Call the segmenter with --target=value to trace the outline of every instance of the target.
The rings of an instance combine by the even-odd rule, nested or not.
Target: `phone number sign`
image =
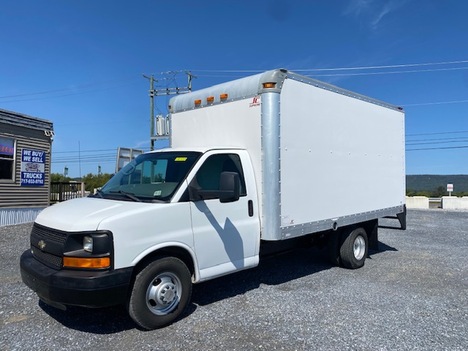
[[[21,156],[21,186],[44,186],[45,178],[45,163],[46,155],[45,151],[23,149]]]

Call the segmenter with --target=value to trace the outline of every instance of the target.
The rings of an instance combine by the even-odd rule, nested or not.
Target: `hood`
[[[110,218],[114,216],[127,215],[130,213],[147,211],[149,207],[153,208],[161,204],[150,204],[141,202],[121,201],[87,197],[69,200],[58,204],[53,205],[43,210],[37,217],[35,222],[41,225],[64,231],[90,231],[100,229],[99,225],[102,221]]]

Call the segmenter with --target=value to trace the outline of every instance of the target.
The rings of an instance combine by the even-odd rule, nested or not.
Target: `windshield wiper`
[[[140,199],[134,194],[120,190],[116,191],[109,191],[109,193],[116,193],[121,194],[132,200],[136,202],[142,202],[142,200]]]
[[[104,198],[104,195],[101,189],[96,189],[96,193],[95,194],[91,194],[88,196],[92,197],[96,197],[99,196],[100,198]]]

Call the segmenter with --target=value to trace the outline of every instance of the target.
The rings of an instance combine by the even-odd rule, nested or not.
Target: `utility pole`
[[[154,80],[155,82],[153,74],[149,77],[145,75],[143,75],[143,77],[149,79],[150,83],[149,93],[150,101],[150,150],[153,151],[154,149],[154,141],[153,137],[154,133]]]
[[[80,182],[82,181],[81,168],[81,154],[80,141],[78,141],[78,150],[79,166],[79,176]]]
[[[155,129],[154,102],[154,96],[166,96],[187,93],[192,91],[192,80],[195,76],[189,71],[184,71],[188,78],[186,87],[177,87],[179,86],[171,87],[167,86],[166,88],[155,89],[154,85],[157,81],[154,77],[154,75],[148,76],[143,74],[143,77],[149,80],[150,84],[149,92],[150,102],[150,150],[153,151],[154,147],[155,140],[163,138],[167,138],[167,136],[157,136]],[[174,75],[181,72],[171,71],[164,74],[171,75],[176,76]],[[167,117],[164,117],[160,116],[166,121]]]

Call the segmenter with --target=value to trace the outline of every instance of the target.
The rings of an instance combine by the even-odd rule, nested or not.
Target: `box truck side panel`
[[[353,220],[358,221],[396,213],[395,207],[403,207],[405,199],[404,116],[402,111],[373,103],[290,79],[285,80],[281,94],[281,149],[280,153],[281,191],[281,219],[284,236],[296,236],[308,231],[330,229],[333,223],[348,224]],[[346,223],[339,223],[342,218],[347,218]]]

